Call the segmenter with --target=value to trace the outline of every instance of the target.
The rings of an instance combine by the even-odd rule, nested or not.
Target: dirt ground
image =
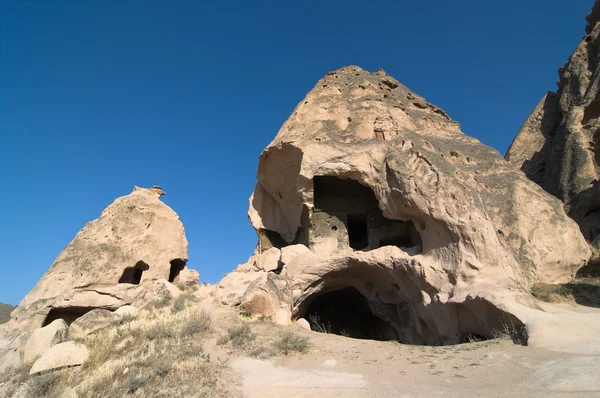
[[[295,326],[281,327],[263,322],[251,322],[252,330],[262,339],[271,339],[283,330],[291,330],[310,339],[312,347],[309,353],[263,360],[236,354],[216,344],[216,337],[207,341],[205,347],[207,352],[229,367],[235,396],[246,397],[424,397],[503,397],[577,397],[600,396],[600,309],[564,304],[543,304],[546,315],[536,324],[528,346],[514,345],[511,340],[495,340],[441,347],[403,345],[393,342],[362,340],[304,330]],[[217,327],[222,330],[233,323],[245,321],[235,310],[218,305],[212,308]]]

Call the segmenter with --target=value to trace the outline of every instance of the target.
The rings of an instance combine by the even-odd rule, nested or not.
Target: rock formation
[[[46,273],[12,314],[12,319],[5,327],[22,331],[32,330],[49,324],[56,319],[62,319],[68,324],[93,309],[115,310],[127,304],[143,305],[162,291],[171,290],[165,284],[178,283],[178,274],[185,270],[188,257],[188,244],[183,226],[177,214],[158,198],[165,193],[158,187],[146,189],[136,187],[131,194],[117,199],[103,211],[99,218],[88,223],[63,250]],[[199,275],[194,271],[186,273],[186,283],[190,283],[189,278]]]
[[[567,282],[589,257],[589,249],[576,224],[565,213],[561,203],[508,164],[497,151],[462,133],[445,112],[420,97],[381,70],[372,74],[352,65],[327,74],[301,102],[260,157],[256,187],[250,199],[249,217],[260,239],[253,257],[223,280],[216,295],[233,306],[252,299],[243,289],[251,284],[253,292],[259,289],[251,282],[269,272],[289,278],[293,298],[287,305],[293,318],[326,319],[336,330],[349,332],[353,336],[420,344],[457,344],[470,335],[490,337],[495,329],[510,328],[518,340],[525,341],[526,306],[536,307],[528,288],[534,282]],[[286,297],[271,285],[269,297]],[[286,302],[273,307],[284,308]]]
[[[568,213],[579,225],[585,237],[597,251],[600,247],[600,64],[598,57],[600,49],[600,2],[596,0],[593,10],[587,17],[586,35],[564,66],[559,71],[558,93],[550,92],[546,94],[524,123],[506,155],[507,160],[523,170],[527,176],[563,202]]]

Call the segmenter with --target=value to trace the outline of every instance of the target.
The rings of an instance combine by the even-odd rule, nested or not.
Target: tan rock
[[[48,325],[44,327],[34,330],[24,347],[23,362],[28,363],[32,362],[42,355],[53,346],[67,340],[67,335],[68,327],[65,321],[61,319],[57,319]]]
[[[139,309],[133,306],[128,305],[119,308],[115,311],[114,312],[115,315],[121,318],[124,316],[127,316],[136,317],[139,311]]]
[[[274,323],[282,325],[287,325],[291,323],[291,315],[292,293],[290,284],[287,278],[269,272],[261,274],[261,277],[255,280],[249,285],[240,301],[241,307],[253,317],[263,316],[271,319]]]
[[[54,346],[45,352],[33,365],[30,371],[30,375],[42,372],[61,369],[62,368],[76,366],[83,364],[87,360],[89,353],[87,347],[82,344],[69,341]]]
[[[112,310],[140,299],[146,284],[159,279],[174,281],[185,267],[188,255],[188,245],[182,223],[176,213],[158,198],[165,193],[158,187],[146,189],[136,187],[132,193],[117,199],[103,211],[99,218],[88,223],[63,250],[47,272],[11,315],[10,327],[22,330],[31,330],[53,319],[62,318],[71,321],[91,309],[100,308]]]
[[[226,275],[218,284],[215,294],[217,299],[224,305],[236,306],[240,304],[242,297],[251,283],[259,278],[263,278],[266,276],[266,272],[262,271],[258,272],[235,272],[235,271]]]
[[[310,253],[310,250],[306,246],[299,244],[294,245],[286,246],[281,249],[281,258],[280,260],[282,264],[282,269],[285,270],[288,264],[295,258],[299,255],[304,254]]]
[[[311,330],[311,328],[310,324],[307,320],[303,318],[300,318],[296,320],[296,324],[301,328],[307,330]]]
[[[596,54],[596,48],[600,42],[600,25],[596,23],[600,17],[600,2],[596,0],[592,13],[587,17],[586,35],[567,62],[559,71],[558,93],[547,93],[522,126],[506,155],[507,160],[524,171],[529,178],[537,183],[550,193],[563,201],[566,211],[579,225],[584,236],[592,245],[595,251],[594,262],[599,262],[598,249],[600,249],[600,182],[600,101],[600,75],[596,72],[600,66],[600,62]]]
[[[364,337],[422,344],[455,344],[471,334],[489,337],[501,318],[510,321],[520,339],[524,339],[524,321],[513,315],[519,305],[536,306],[528,291],[533,282],[567,282],[586,261],[590,252],[576,224],[566,215],[561,204],[509,164],[495,150],[462,133],[445,112],[414,93],[381,70],[372,74],[352,65],[327,74],[301,102],[260,157],[255,190],[250,199],[249,217],[260,238],[254,256],[256,264],[266,252],[281,249],[282,275],[289,277],[293,292],[293,318],[301,318],[314,312],[330,315],[342,325],[345,321],[337,316],[355,305],[359,312],[345,316],[347,320],[360,316],[364,325],[372,325],[370,330],[351,330]],[[285,248],[300,244],[311,251],[284,258]],[[257,300],[265,301],[264,293],[256,293]],[[245,274],[252,274],[252,267],[245,266]]]
[[[178,285],[191,286],[197,286],[200,276],[198,272],[194,269],[190,269],[186,267],[180,272],[178,276],[173,282]]]
[[[281,251],[274,247],[267,250],[261,254],[257,256],[256,263],[256,267],[261,271],[265,271],[270,272],[277,271],[280,267]]]
[[[96,309],[88,312],[74,321],[69,327],[68,333],[69,339],[74,340],[83,338],[97,331],[110,325],[114,322],[119,319],[119,316],[110,311],[102,309]]]

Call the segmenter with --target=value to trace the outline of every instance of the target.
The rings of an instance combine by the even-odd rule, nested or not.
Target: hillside
[[[8,304],[0,303],[0,324],[3,323],[7,322],[10,318],[10,314],[13,310],[15,307],[11,305]]]

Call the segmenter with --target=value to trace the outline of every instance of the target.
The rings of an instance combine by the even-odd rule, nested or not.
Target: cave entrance
[[[88,312],[96,308],[97,307],[67,307],[65,308],[52,308],[49,312],[44,321],[42,327],[46,326],[58,319],[62,319],[69,325],[73,322],[80,317],[84,315]]]
[[[170,271],[168,281],[170,282],[174,282],[186,265],[186,261],[179,259],[175,259],[171,261],[170,262],[171,266],[170,267]]]
[[[308,306],[304,316],[311,325],[311,329],[318,332],[329,333],[355,338],[385,341],[392,340],[397,340],[397,334],[394,328],[384,320],[374,315],[371,310],[367,300],[359,291],[352,287],[348,287],[321,294],[313,299]]]
[[[138,261],[135,266],[125,268],[118,282],[119,283],[140,284],[142,277],[143,272],[149,270],[149,265],[142,261]]]

